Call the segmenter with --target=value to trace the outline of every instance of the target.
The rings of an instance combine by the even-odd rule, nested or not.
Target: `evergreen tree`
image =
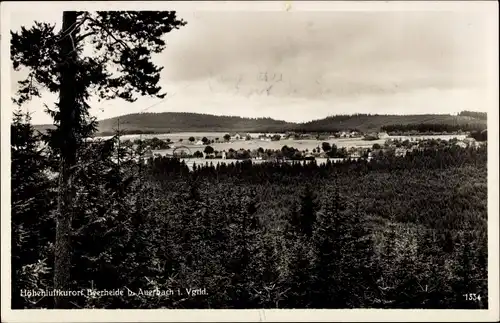
[[[72,222],[75,190],[72,184],[73,170],[76,163],[76,153],[84,138],[89,136],[96,128],[95,120],[89,117],[87,101],[93,93],[101,99],[110,99],[118,97],[130,101],[135,101],[134,94],[164,97],[158,84],[161,68],[152,63],[150,54],[161,52],[165,47],[165,42],[161,36],[184,25],[185,21],[177,19],[175,12],[136,11],[132,12],[98,12],[64,11],[62,19],[62,28],[60,32],[54,32],[55,26],[50,24],[37,22],[29,29],[24,28],[19,32],[11,32],[11,59],[16,70],[23,66],[29,68],[29,74],[26,79],[19,82],[20,87],[15,102],[20,105],[34,96],[40,96],[41,87],[58,94],[60,99],[55,109],[47,109],[53,118],[56,129],[49,132],[49,142],[60,157],[59,175],[59,190],[55,249],[54,288],[67,290],[70,282]],[[69,306],[68,298],[55,297],[56,308],[65,308]],[[84,45],[93,47],[95,55],[87,55],[83,53]],[[119,75],[113,74],[113,66],[119,66]]]
[[[313,291],[311,300],[313,308],[343,308],[347,307],[347,295],[340,294],[337,288],[342,285],[342,269],[341,249],[342,245],[338,241],[347,234],[346,229],[341,223],[340,214],[336,201],[326,203],[323,210],[318,213],[318,219],[313,238],[314,244],[315,260],[313,268],[312,287]]]
[[[308,237],[311,237],[313,232],[313,227],[316,221],[316,217],[317,205],[316,205],[314,192],[311,187],[307,185],[301,198],[300,207],[300,232]]]
[[[256,240],[258,237],[259,219],[257,217],[257,202],[255,198],[255,192],[250,191],[247,196],[240,186],[236,188],[238,200],[235,209],[238,210],[231,222],[231,252],[228,265],[231,276],[231,306],[235,308],[248,308],[256,305],[256,300],[250,287],[252,283],[252,278],[257,270],[254,257],[256,250]]]
[[[47,301],[43,300],[36,305],[34,299],[20,297],[21,289],[30,290],[47,289],[53,285],[49,280],[50,266],[50,260],[54,258],[50,251],[54,235],[54,221],[52,215],[54,208],[53,200],[55,195],[54,182],[49,176],[48,161],[45,149],[40,146],[41,141],[30,122],[30,116],[18,110],[14,114],[14,118],[11,127],[11,226],[12,230],[11,239],[11,249],[12,261],[11,265],[12,283],[11,304],[13,308],[17,309],[48,306]]]
[[[324,205],[322,211],[318,213],[318,219],[313,238],[316,259],[313,270],[313,308],[351,308],[372,306],[378,273],[373,271],[374,253],[372,240],[366,224],[365,217],[356,205],[348,207],[341,199],[336,188],[332,195]]]
[[[448,300],[453,299],[454,295],[452,291],[449,276],[449,272],[445,265],[445,259],[447,258],[442,255],[443,249],[446,245],[442,243],[436,230],[430,229],[423,229],[419,236],[419,246],[418,263],[421,263],[423,268],[421,282],[421,288],[414,297],[418,307],[433,309],[445,308],[449,307]]]
[[[451,285],[455,299],[455,303],[461,308],[471,309],[484,308],[488,308],[487,285],[487,247],[485,234],[471,230],[465,230],[459,233],[458,244],[456,252],[456,262],[453,267],[453,272],[455,279]],[[469,294],[479,295],[479,298],[471,299]]]
[[[288,247],[288,255],[289,259],[287,268],[288,270],[288,281],[285,283],[288,288],[285,298],[284,307],[289,308],[308,308],[311,304],[311,296],[314,292],[312,288],[312,283],[314,251],[313,246],[304,236],[293,237],[289,236],[287,243]]]

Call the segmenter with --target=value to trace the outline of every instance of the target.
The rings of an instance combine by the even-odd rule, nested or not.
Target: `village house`
[[[203,158],[215,158],[215,153],[210,153],[210,154],[203,152]]]
[[[200,140],[196,142],[196,145],[203,145],[204,144],[203,141]]]
[[[144,154],[144,158],[149,158],[153,157],[153,155],[152,150],[148,148],[145,152]]]
[[[473,138],[465,138],[462,142],[466,144],[466,146],[474,147],[477,147],[477,141]]]
[[[233,140],[241,140],[241,135],[240,134],[236,134],[230,138]]]
[[[286,157],[282,156],[276,156],[275,159],[276,162],[282,162],[286,161]]]
[[[400,157],[402,157],[406,155],[407,151],[407,149],[405,148],[396,148],[395,151],[395,156]]]
[[[309,153],[305,155],[304,159],[307,160],[315,160],[315,157],[310,153]]]
[[[378,135],[379,139],[385,139],[389,137],[388,133],[386,132],[379,132]]]
[[[464,142],[460,141],[458,142],[456,142],[455,145],[460,147],[461,148],[466,148],[467,146],[468,145]]]
[[[358,150],[351,150],[350,155],[349,153],[350,158],[361,158],[361,152]]]

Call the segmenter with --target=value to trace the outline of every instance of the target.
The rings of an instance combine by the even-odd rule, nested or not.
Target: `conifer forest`
[[[86,140],[97,132],[97,120],[89,113],[89,97],[133,101],[140,96],[165,97],[159,83],[161,67],[155,65],[150,57],[167,47],[161,37],[189,24],[172,12],[96,12],[64,11],[61,30],[41,22],[11,33],[11,58],[14,69],[25,67],[30,74],[19,83],[11,127],[11,309],[293,309],[330,309],[363,308],[396,309],[488,309],[488,282],[487,143],[478,146],[447,144],[408,151],[403,157],[382,149],[373,158],[321,163],[312,160],[301,163],[273,161],[254,163],[247,161],[213,164],[208,158],[189,168],[182,159],[146,155],[144,147],[124,145],[118,129],[111,138]],[[21,106],[41,92],[42,88],[58,95],[58,101],[46,110],[54,120],[53,128],[42,132],[37,131]],[[385,126],[385,131],[407,131],[412,125]],[[94,46],[94,55],[83,50],[83,43]],[[116,65],[121,73],[112,74]]]

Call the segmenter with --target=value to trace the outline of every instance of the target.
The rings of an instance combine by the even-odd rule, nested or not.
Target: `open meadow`
[[[186,132],[182,133],[153,134],[131,135],[125,135],[121,136],[121,140],[151,139],[155,137],[162,140],[171,139],[171,149],[156,150],[154,154],[171,155],[174,149],[181,146],[186,147],[193,153],[197,151],[203,152],[205,145],[196,143],[204,137],[210,140],[219,140],[209,145],[217,151],[227,151],[231,149],[237,150],[241,149],[250,150],[262,149],[279,150],[284,146],[292,147],[302,151],[311,151],[321,147],[322,142],[328,142],[335,145],[339,148],[349,148],[353,147],[360,148],[370,148],[375,144],[383,145],[388,140],[407,140],[416,141],[426,139],[432,139],[449,140],[455,138],[463,140],[467,135],[426,135],[404,136],[389,136],[375,140],[363,140],[363,138],[341,138],[317,140],[315,139],[282,139],[275,141],[270,141],[255,139],[259,134],[255,133],[249,133],[254,139],[248,140],[230,140],[225,143],[223,138],[226,133],[218,132]],[[189,141],[190,137],[196,138],[194,142]],[[110,137],[98,137],[105,139]]]

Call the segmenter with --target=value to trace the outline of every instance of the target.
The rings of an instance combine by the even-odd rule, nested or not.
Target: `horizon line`
[[[393,113],[389,114],[371,113],[354,113],[348,114],[344,113],[338,114],[331,114],[321,118],[310,119],[306,121],[297,122],[293,121],[288,121],[280,119],[276,119],[271,117],[266,116],[256,117],[247,117],[235,115],[214,114],[210,113],[194,112],[177,112],[173,111],[155,112],[144,112],[130,113],[103,119],[96,119],[97,122],[120,118],[133,115],[154,114],[162,114],[167,113],[174,114],[194,114],[210,116],[221,117],[237,118],[248,119],[271,119],[271,120],[284,122],[292,124],[302,124],[315,121],[326,119],[331,117],[340,116],[354,116],[358,115],[371,116],[414,116],[418,115],[439,116],[459,116],[459,113],[464,112],[483,113],[487,114],[486,111],[464,110],[455,113],[407,113],[409,114],[403,113],[399,114]],[[41,126],[48,125],[53,125],[53,123],[33,123],[33,125]]]

